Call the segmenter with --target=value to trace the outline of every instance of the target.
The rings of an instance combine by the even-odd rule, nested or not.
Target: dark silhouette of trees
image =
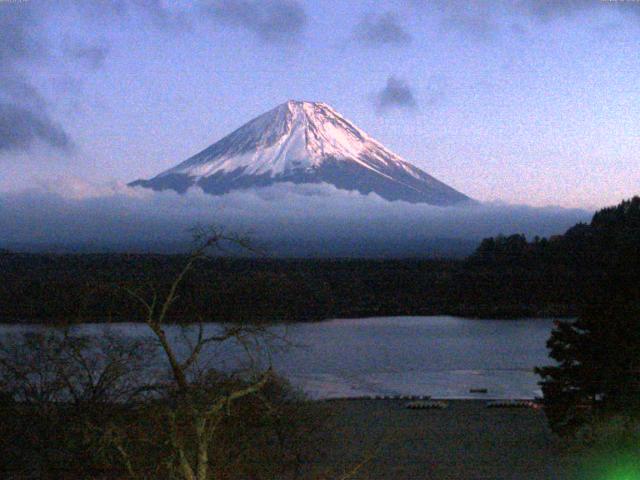
[[[494,237],[484,239],[474,253],[472,258],[486,262],[493,262],[500,261],[504,262],[522,260],[526,259],[526,254],[532,249],[525,236],[521,234],[513,234],[515,235],[505,236],[501,235]]]
[[[0,478],[60,479],[65,478],[98,478],[107,471],[114,472],[121,470],[110,461],[112,449],[105,446],[102,426],[112,424],[124,415],[133,401],[141,379],[147,375],[155,347],[142,339],[123,336],[108,331],[99,336],[86,334],[71,328],[45,329],[7,335],[0,339],[0,456]]]
[[[552,428],[560,434],[571,434],[583,425],[604,416],[631,411],[637,411],[640,406],[640,305],[638,301],[638,289],[631,295],[627,292],[614,292],[608,289],[606,297],[585,307],[578,320],[574,322],[558,322],[548,343],[550,355],[559,364],[536,369],[542,378],[541,384],[544,396],[545,409]]]
[[[116,336],[103,333],[83,333],[82,327],[74,324],[63,328],[37,329],[0,339],[0,452],[0,477],[52,479],[93,478],[209,480],[215,478],[305,478],[305,460],[320,450],[311,439],[321,420],[318,408],[305,401],[261,360],[261,353],[275,342],[286,342],[260,325],[202,325],[217,320],[202,315],[200,323],[180,326],[170,319],[169,313],[179,296],[186,292],[183,282],[196,271],[210,249],[228,243],[245,248],[245,240],[218,230],[199,230],[194,248],[169,285],[141,282],[135,287],[126,287],[126,293],[142,311],[143,321],[149,335],[139,337],[135,334]],[[243,359],[216,356],[207,349],[236,341],[235,353]],[[242,365],[231,372],[219,363],[236,360]]]
[[[574,322],[558,322],[548,342],[551,357],[559,364],[536,369],[542,378],[545,408],[552,428],[560,433],[572,433],[585,424],[616,414],[634,412],[640,415],[640,197],[635,197],[614,207],[603,209],[595,214],[590,225],[579,225],[569,230],[560,242],[559,252],[565,255],[565,261],[575,263],[577,268],[592,271],[583,287],[583,299],[579,318]]]

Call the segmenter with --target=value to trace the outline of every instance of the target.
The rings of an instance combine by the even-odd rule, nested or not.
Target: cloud
[[[32,61],[44,58],[48,53],[46,46],[36,34],[39,28],[38,17],[33,7],[29,4],[22,4],[10,2],[0,2],[0,73],[2,77],[6,77],[16,72],[19,67]]]
[[[399,22],[397,15],[389,12],[378,16],[368,15],[356,26],[354,34],[355,38],[362,43],[373,46],[390,45],[405,45],[411,42],[412,38],[410,34],[406,31]]]
[[[280,42],[299,38],[303,32],[307,22],[307,16],[305,10],[296,0],[218,0],[205,7],[205,12],[217,21],[229,25],[246,29],[256,35],[262,40],[268,42]]]
[[[561,1],[547,0],[521,0],[514,5],[516,11],[531,16],[538,21],[545,22],[563,18],[571,18],[588,13],[599,15],[606,12],[615,11],[621,15],[636,14],[640,14],[640,3],[636,0],[565,0]]]
[[[263,189],[238,191],[221,196],[210,196],[195,188],[182,195],[171,192],[157,192],[118,184],[92,185],[77,179],[59,180],[21,193],[0,193],[0,247],[28,250],[97,251],[175,251],[187,248],[190,241],[189,229],[195,225],[221,225],[234,232],[247,233],[273,256],[424,256],[430,253],[451,254],[469,253],[483,237],[500,234],[521,233],[545,236],[561,233],[579,221],[587,221],[591,214],[582,210],[501,205],[483,205],[460,207],[442,207],[386,201],[377,196],[344,191],[325,184],[309,185],[278,184]]]
[[[61,53],[94,70],[101,68],[109,54],[110,46],[105,40],[98,41],[77,36],[65,38],[62,42],[56,38],[56,30],[49,27],[60,18],[86,29],[93,34],[118,35],[106,22],[117,23],[119,29],[126,29],[133,25],[137,28],[149,27],[168,32],[165,37],[174,36],[176,31],[187,29],[196,18],[194,14],[196,9],[188,4],[181,4],[159,0],[60,0],[55,2],[43,1],[0,1],[0,153],[30,151],[35,145],[40,144],[68,152],[72,150],[73,140],[63,122],[54,116],[54,107],[42,95],[31,79],[36,68],[54,68],[57,85],[77,82],[77,71],[60,61]]]
[[[58,149],[70,150],[72,142],[64,128],[51,118],[45,101],[36,88],[20,73],[20,69],[47,56],[48,50],[41,40],[34,32],[38,32],[38,17],[30,4],[6,2],[0,4],[0,151],[28,151],[37,141]]]
[[[47,115],[42,112],[32,110],[9,103],[0,102],[0,151],[9,150],[28,150],[34,142],[39,141],[59,149],[68,150],[72,148],[72,142],[66,132]]]
[[[22,60],[39,56],[43,54],[43,47],[31,33],[33,27],[33,23],[37,20],[32,9],[26,6],[24,7],[11,2],[4,2],[4,4],[0,4],[0,64],[7,65]]]
[[[501,29],[500,17],[506,10],[511,8],[512,0],[499,0],[488,2],[471,2],[467,0],[413,0],[413,4],[419,12],[427,12],[439,20],[443,29],[471,35],[481,40],[489,40]]]
[[[565,0],[561,1],[547,0],[522,0],[514,6],[524,13],[530,15],[539,20],[546,21],[557,18],[566,17],[570,17],[587,11],[599,9],[606,6],[606,2],[612,4],[624,2],[608,2],[600,0]]]
[[[413,109],[417,108],[417,103],[412,89],[404,80],[394,76],[390,76],[384,88],[376,94],[374,102],[379,112],[383,112],[393,108]]]
[[[543,23],[560,19],[573,19],[579,16],[588,14],[594,17],[613,10],[624,16],[629,13],[640,14],[640,2],[632,0],[499,0],[488,2],[471,2],[467,0],[413,0],[413,4],[419,12],[427,12],[438,17],[443,28],[448,30],[471,35],[481,40],[491,40],[501,33],[512,32],[512,25],[522,20],[531,20],[538,23]]]
[[[140,19],[145,23],[162,30],[181,30],[190,28],[192,20],[190,12],[182,8],[168,8],[164,0],[94,0],[90,1],[82,0],[66,0],[77,8],[84,15],[93,20],[115,19],[120,21],[133,18]]]
[[[94,45],[88,45],[76,44],[71,46],[67,46],[65,50],[67,54],[83,63],[88,67],[94,70],[100,69],[103,65],[110,51],[110,47],[106,44]]]
[[[31,109],[38,110],[42,110],[46,108],[46,101],[35,87],[30,84],[24,76],[17,72],[12,72],[12,75],[4,75],[0,74],[0,101],[7,101],[11,99],[18,100],[24,105],[28,105]]]
[[[467,32],[478,38],[486,40],[491,39],[499,28],[498,24],[494,20],[492,15],[483,12],[453,11],[443,21],[443,25],[446,29]]]
[[[34,66],[55,68],[58,84],[76,82],[75,72],[59,61],[62,53],[95,70],[101,68],[107,57],[111,47],[104,41],[86,40],[75,37],[67,38],[61,42],[55,38],[55,32],[48,27],[59,18],[70,19],[74,24],[82,23],[92,32],[110,33],[109,27],[104,26],[106,21],[117,22],[121,28],[125,28],[124,23],[131,21],[138,27],[150,26],[160,30],[170,30],[172,35],[177,30],[190,26],[194,16],[194,9],[183,5],[176,5],[160,0],[60,0],[55,2],[39,1],[0,1],[0,153],[11,152],[29,152],[37,143],[67,152],[73,150],[73,140],[61,120],[54,118],[53,108],[34,85],[31,77]]]

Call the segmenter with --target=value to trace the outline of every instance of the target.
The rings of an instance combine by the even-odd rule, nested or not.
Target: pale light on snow
[[[133,184],[158,189],[172,189],[183,192],[188,186],[199,185],[208,193],[221,194],[251,186],[263,186],[278,182],[311,183],[329,183],[341,189],[368,193],[373,192],[388,200],[405,200],[410,202],[449,205],[470,201],[470,199],[407,162],[376,141],[324,103],[296,101],[288,101],[251,121],[194,156],[149,180],[138,181]]]

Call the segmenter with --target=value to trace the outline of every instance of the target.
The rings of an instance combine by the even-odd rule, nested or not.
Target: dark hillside
[[[578,224],[561,236],[529,241],[521,234],[484,239],[474,254],[465,260],[387,260],[269,259],[212,258],[203,260],[183,284],[175,310],[175,320],[191,321],[201,317],[213,321],[299,321],[384,315],[425,315],[442,314],[501,318],[531,316],[572,316],[577,313],[580,302],[603,281],[636,284],[640,279],[640,198],[636,197],[617,206],[598,211],[590,224]],[[62,321],[78,317],[88,321],[117,320],[121,321],[138,320],[139,309],[124,292],[126,288],[167,289],[186,258],[180,255],[85,254],[71,255],[21,254],[4,251],[0,256],[0,320],[5,321]]]

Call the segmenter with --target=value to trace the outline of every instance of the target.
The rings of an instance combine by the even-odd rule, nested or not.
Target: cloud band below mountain
[[[194,188],[182,196],[170,191],[160,193],[120,186],[93,186],[80,182],[57,181],[56,186],[0,195],[0,247],[32,250],[173,251],[187,248],[190,238],[188,230],[195,225],[217,224],[237,232],[248,232],[271,256],[362,256],[385,257],[466,254],[484,237],[505,233],[521,233],[546,236],[563,232],[575,223],[589,219],[589,213],[582,210],[499,205],[481,205],[470,207],[442,207],[386,201],[377,196],[343,191],[327,185],[298,185],[280,184],[264,189],[240,191],[217,197],[205,194]]]

